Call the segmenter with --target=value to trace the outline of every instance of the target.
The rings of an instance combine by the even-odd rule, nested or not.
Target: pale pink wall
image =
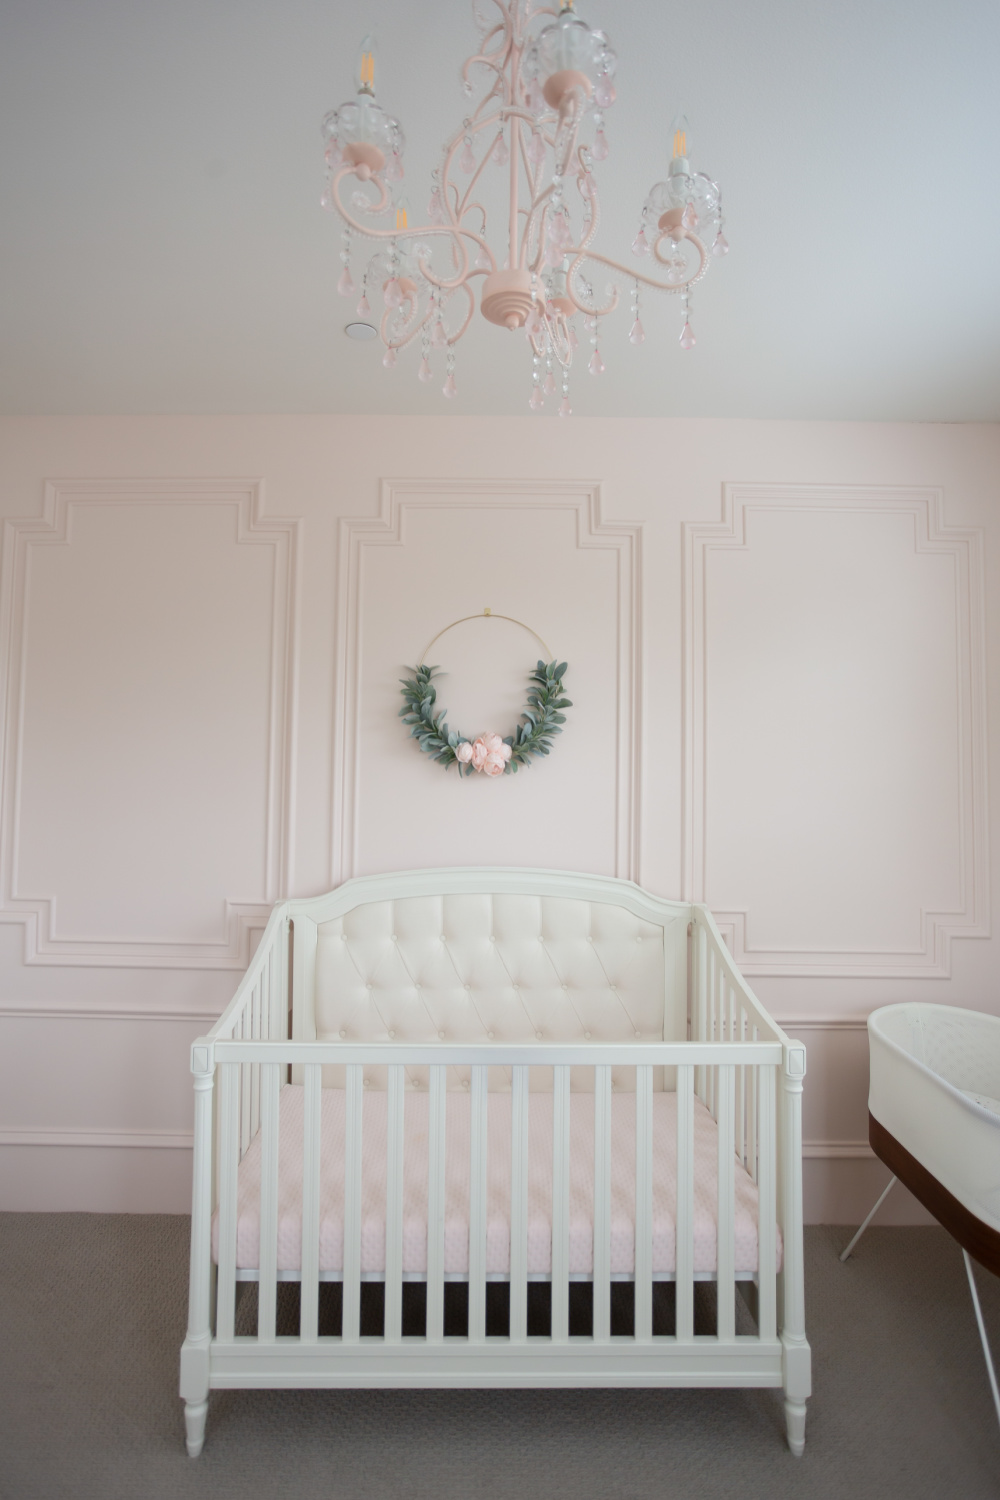
[[[1000,430],[994,427],[726,422],[287,418],[13,419],[0,423],[0,509],[4,522],[0,658],[5,677],[4,797],[0,833],[0,1202],[9,1207],[185,1210],[190,1116],[186,1046],[228,998],[268,903],[278,894],[317,892],[351,871],[458,860],[559,864],[631,874],[662,894],[704,896],[717,908],[758,994],[808,1044],[806,1205],[810,1219],[857,1219],[883,1170],[865,1156],[866,1013],[903,997],[951,1001],[1000,1012],[989,881],[988,746],[997,746],[997,571],[1000,564]],[[570,665],[575,708],[557,756],[511,783],[458,785],[421,760],[394,726],[396,678],[442,624],[485,605],[528,621]],[[534,643],[501,625],[494,636],[449,636],[450,710],[466,728],[515,704]],[[896,1218],[919,1213],[899,1195]]]

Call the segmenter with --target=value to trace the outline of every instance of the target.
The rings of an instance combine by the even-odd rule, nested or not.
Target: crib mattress
[[[449,1092],[446,1107],[444,1274],[467,1276],[469,1262],[470,1097],[466,1092]],[[379,1276],[385,1269],[387,1094],[375,1090],[363,1094],[361,1274]],[[428,1094],[407,1092],[404,1105],[403,1274],[413,1276],[427,1274]],[[290,1273],[301,1269],[303,1088],[286,1084],[279,1097],[278,1270]],[[328,1088],[322,1095],[319,1266],[321,1273],[341,1273],[343,1268],[345,1091]],[[551,1231],[553,1110],[551,1093],[529,1094],[528,1127],[528,1275],[551,1274]],[[570,1193],[569,1274],[588,1275],[593,1271],[594,1095],[570,1095]],[[635,1144],[635,1095],[611,1095],[611,1271],[614,1276],[634,1274]],[[486,1275],[510,1274],[511,1094],[489,1093]],[[676,1094],[653,1094],[653,1275],[668,1276],[676,1271]],[[709,1112],[697,1098],[694,1103],[694,1273],[712,1275],[717,1269],[717,1127]],[[249,1271],[259,1267],[261,1138],[255,1136],[238,1169],[236,1268]],[[752,1273],[758,1269],[758,1189],[738,1159],[735,1168],[735,1272]],[[213,1259],[218,1259],[219,1222],[216,1210],[212,1232]],[[780,1269],[782,1248],[778,1233],[776,1269]]]

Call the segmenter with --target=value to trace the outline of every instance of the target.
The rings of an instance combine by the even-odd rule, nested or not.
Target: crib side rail
[[[220,1163],[217,1340],[229,1347],[234,1339],[237,1283],[237,1181],[241,1075],[249,1059],[261,1058],[261,1092],[257,1344],[273,1344],[277,1335],[279,1095],[287,1066],[301,1067],[303,1110],[299,1343],[315,1345],[319,1335],[322,1068],[344,1066],[346,1126],[340,1347],[359,1347],[362,1268],[361,1148],[365,1067],[378,1064],[387,1071],[384,1347],[391,1349],[402,1341],[405,1111],[404,1068],[420,1065],[429,1067],[426,1343],[439,1346],[444,1338],[444,1164],[449,1066],[469,1067],[470,1175],[468,1270],[469,1294],[467,1349],[487,1350],[486,1321],[489,1101],[488,1070],[499,1067],[511,1069],[509,1339],[512,1345],[527,1340],[529,1115],[528,1069],[552,1068],[553,1149],[551,1338],[555,1346],[569,1339],[570,1227],[570,1070],[590,1067],[594,1082],[593,1342],[606,1347],[611,1343],[612,1220],[612,1066],[635,1068],[635,1142],[634,1339],[641,1345],[653,1340],[654,1225],[653,1070],[666,1066],[677,1070],[675,1346],[695,1345],[695,1284],[705,1273],[696,1266],[695,1221],[696,1156],[695,1075],[700,1068],[714,1072],[717,1104],[716,1341],[736,1348],[736,1161],[731,1144],[740,1069],[756,1073],[758,1172],[757,1339],[776,1348],[777,1269],[776,1216],[777,1157],[776,1083],[782,1067],[782,1047],[774,1041],[633,1044],[429,1045],[219,1039],[211,1047],[220,1083]]]

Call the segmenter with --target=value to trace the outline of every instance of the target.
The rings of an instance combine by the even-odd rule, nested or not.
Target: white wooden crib
[[[189,1322],[180,1362],[189,1454],[201,1453],[211,1388],[783,1386],[789,1447],[802,1454],[811,1360],[804,1325],[801,1172],[801,1095],[806,1053],[771,1020],[740,976],[706,907],[665,901],[628,882],[567,873],[506,869],[451,869],[356,879],[321,897],[279,902],[234,998],[210,1033],[192,1044],[195,1119]],[[287,1297],[298,1283],[296,1324],[287,1330]]]

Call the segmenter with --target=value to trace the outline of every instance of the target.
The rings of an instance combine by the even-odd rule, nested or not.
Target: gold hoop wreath
[[[447,631],[474,619],[490,618],[511,622],[533,635],[549,658],[551,654],[543,639],[532,628],[511,616],[495,614],[488,607],[479,615],[464,616],[441,629],[427,645],[410,677],[401,679],[404,704],[398,712],[420,750],[446,769],[456,764],[460,776],[480,773],[493,777],[516,772],[521,765],[529,765],[534,755],[547,756],[551,751],[553,737],[561,732],[566,719],[562,710],[573,705],[563,694],[567,663],[540,659],[529,676],[527,704],[514,731],[506,737],[487,732],[472,739],[447,726],[445,708],[435,711],[437,696],[433,680],[441,669],[424,664],[428,652]]]

